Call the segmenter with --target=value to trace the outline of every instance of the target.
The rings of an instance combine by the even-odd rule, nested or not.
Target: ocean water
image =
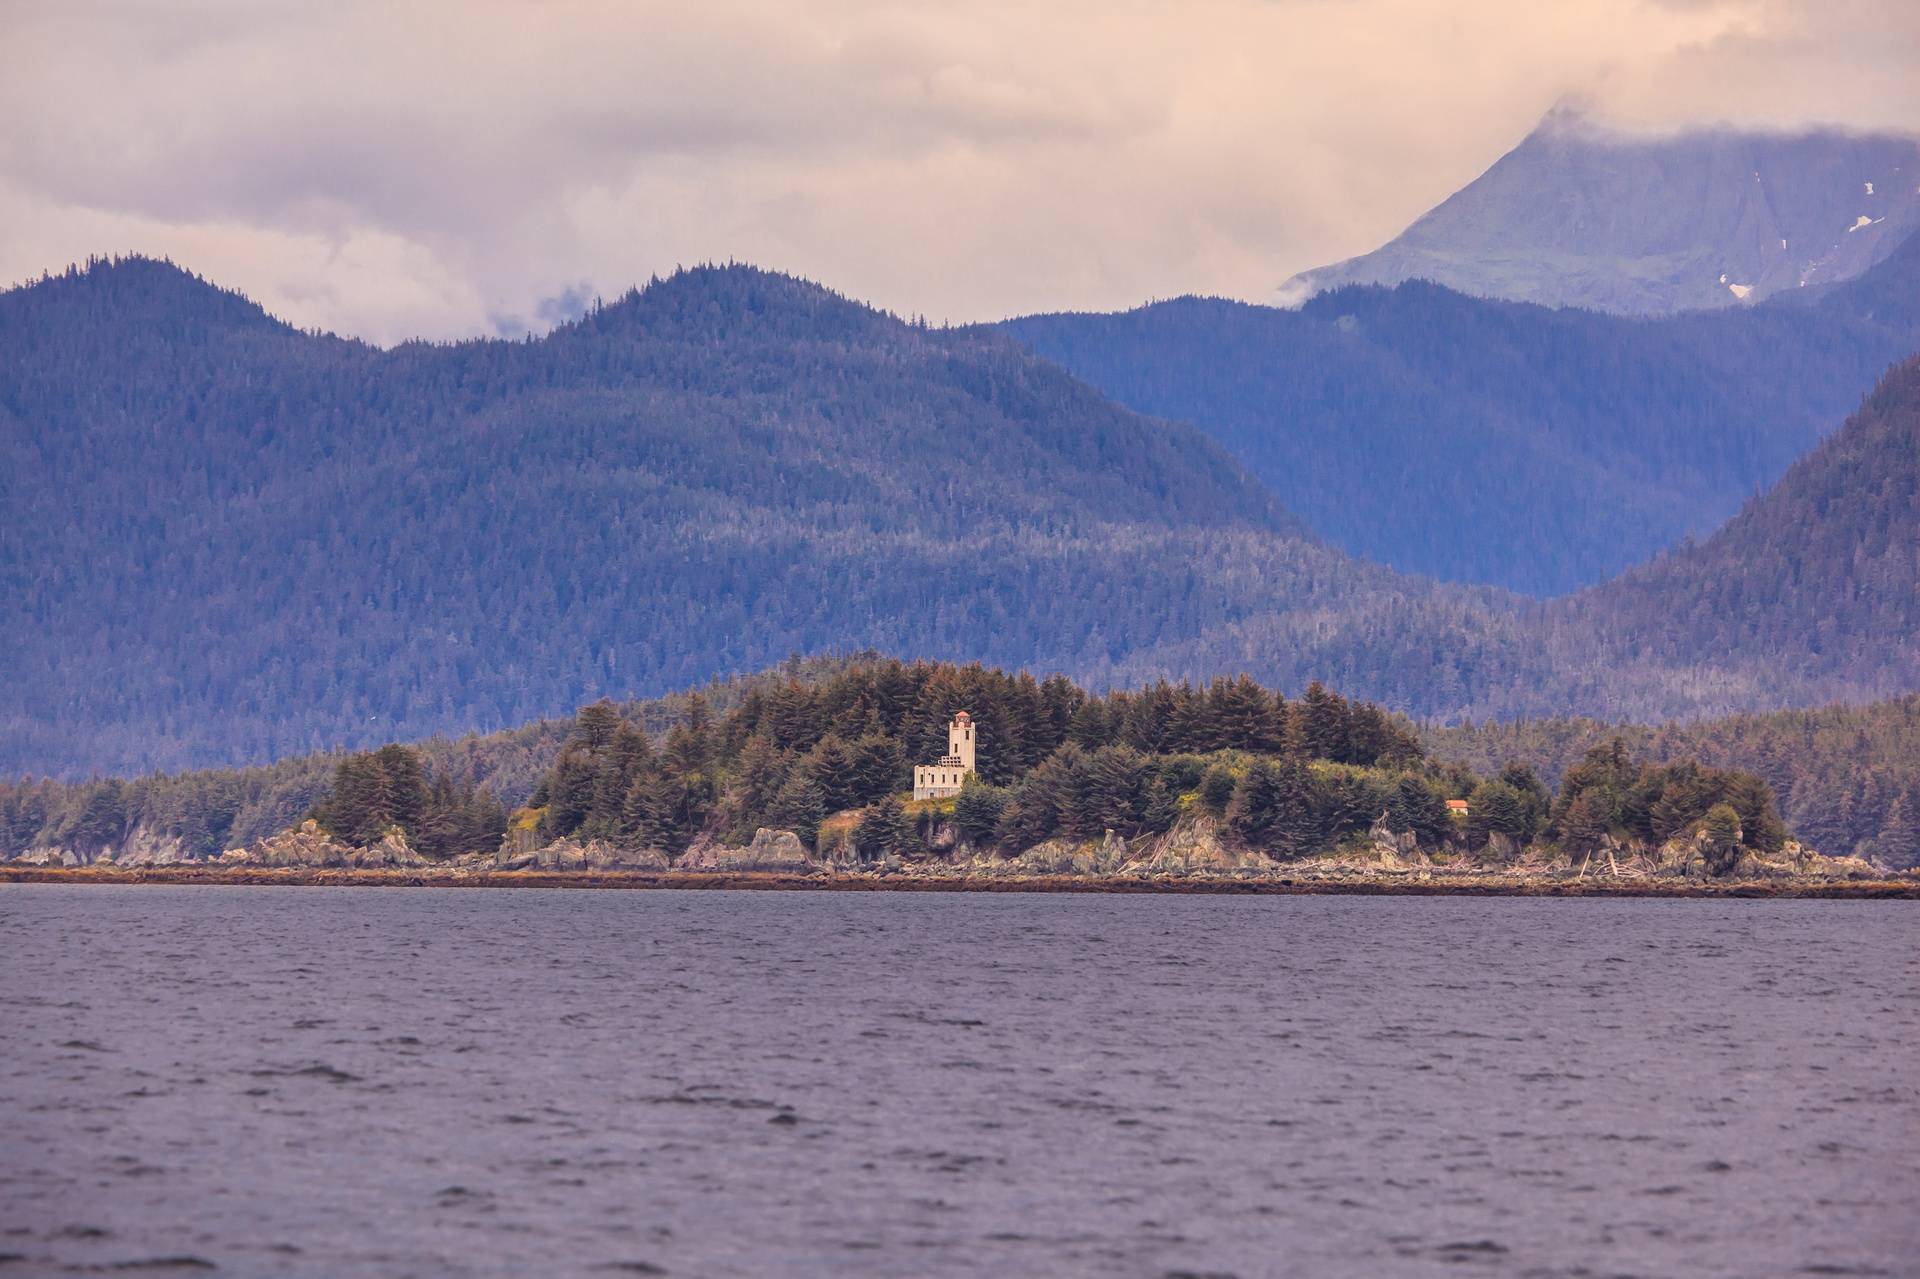
[[[1920,907],[1896,902],[1165,897],[18,886],[0,888],[0,1274],[216,1272],[246,1275],[1318,1275],[1711,1276],[1920,1274]]]

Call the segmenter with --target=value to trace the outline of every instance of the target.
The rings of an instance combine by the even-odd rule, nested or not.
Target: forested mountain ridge
[[[1373,253],[1297,275],[1283,293],[1426,279],[1475,295],[1643,314],[1721,307],[1857,276],[1920,226],[1920,139],[1893,134],[1775,133],[1709,128],[1650,138],[1611,130],[1563,106],[1488,170]]]
[[[1920,687],[1920,356],[1892,369],[1843,427],[1789,469],[1781,481],[1703,543],[1684,546],[1570,601],[1570,615],[1594,623],[1628,621],[1624,638],[1631,653],[1664,661],[1711,651],[1731,665],[1845,679],[1856,688],[1892,694]]]
[[[1597,583],[1691,536],[1706,536],[1834,427],[1889,365],[1920,349],[1920,233],[1859,279],[1750,308],[1646,320],[1477,299],[1426,283],[1340,289],[1293,311],[1190,297],[1113,315],[1065,314],[1024,317],[1000,327],[1136,411],[1194,423],[1232,451],[1314,530],[1348,552],[1409,572],[1551,596]]]
[[[1441,718],[1586,713],[1622,718],[1697,715],[1881,694],[1909,668],[1877,665],[1869,635],[1849,663],[1781,646],[1724,653],[1680,630],[1653,644],[1646,637],[1689,613],[1687,581],[1604,608],[1431,583],[1352,558],[1310,537],[1259,483],[1195,428],[1129,413],[999,333],[913,326],[792,278],[744,268],[694,270],[651,285],[540,340],[378,348],[294,330],[168,266],[96,264],[0,298],[0,635],[10,679],[0,698],[0,773],[130,773],[272,759],[523,723],[605,695],[644,696],[803,654],[874,648],[1068,674],[1104,689],[1243,671],[1290,692],[1319,679],[1405,712]],[[1836,582],[1857,562],[1840,551],[1873,530],[1842,525],[1827,555]]]
[[[1251,583],[1289,584],[1302,603],[1355,593],[1380,574],[1351,576],[1224,453],[1191,428],[1137,418],[996,334],[919,329],[788,277],[742,268],[688,270],[535,341],[374,347],[298,332],[167,265],[104,261],[0,296],[0,499],[9,513],[0,550],[10,678],[0,722],[0,771],[120,770],[276,758],[308,750],[516,723],[607,692],[653,692],[805,652],[866,644],[1079,669],[1265,606]]]

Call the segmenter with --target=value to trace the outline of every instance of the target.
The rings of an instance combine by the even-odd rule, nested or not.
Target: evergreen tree
[[[852,842],[856,853],[863,862],[875,862],[891,856],[908,856],[915,849],[916,839],[913,824],[899,798],[890,794],[865,811],[853,831]]]
[[[802,768],[821,791],[830,812],[835,812],[856,806],[861,794],[861,777],[856,774],[854,757],[845,743],[838,736],[828,735],[821,738],[806,757]]]
[[[1304,698],[1304,718],[1303,725],[1308,755],[1312,758],[1346,762],[1349,753],[1345,702],[1316,680],[1308,686]]]
[[[1238,784],[1232,772],[1225,764],[1217,763],[1207,769],[1200,782],[1199,797],[1205,808],[1216,817],[1225,817]]]
[[[1920,805],[1911,791],[1901,793],[1888,808],[1886,816],[1872,845],[1872,852],[1883,864],[1894,870],[1900,870],[1920,867]]]
[[[1307,765],[1299,759],[1285,758],[1273,765],[1274,793],[1274,810],[1270,837],[1275,846],[1286,855],[1299,856],[1315,851],[1326,842],[1329,826],[1330,808]]]
[[[657,849],[671,856],[683,850],[690,841],[692,833],[682,823],[688,797],[685,783],[669,774],[661,773],[636,777],[623,804],[623,823],[630,846],[642,849]]]
[[[423,769],[418,755],[405,745],[391,744],[376,750],[374,757],[383,779],[390,813],[389,822],[408,831],[419,824],[427,803],[427,787]]]
[[[1730,804],[1718,803],[1709,809],[1702,820],[1704,839],[1703,847],[1710,870],[1715,874],[1723,874],[1730,870],[1741,852],[1742,834],[1738,812]]]
[[[1137,828],[1140,815],[1146,760],[1139,752],[1123,745],[1099,749],[1089,760],[1087,786],[1091,808],[1089,828],[1130,833]]]
[[[731,812],[730,824],[738,836],[750,836],[755,829],[772,821],[776,797],[788,780],[787,770],[771,740],[762,734],[753,733],[742,745],[732,771],[734,780],[728,796],[728,805]]]
[[[1536,839],[1544,827],[1551,807],[1551,793],[1530,765],[1510,760],[1503,766],[1498,779],[1512,788],[1523,798],[1527,819],[1523,843]]]
[[[1530,837],[1532,818],[1528,798],[1506,781],[1483,781],[1469,793],[1468,841],[1472,847],[1484,847],[1492,834],[1502,834],[1522,844]]]
[[[977,848],[985,848],[994,842],[998,826],[1007,801],[1004,791],[971,777],[965,781],[955,802],[954,823],[960,838]]]
[[[1264,847],[1270,841],[1281,818],[1281,780],[1278,767],[1264,759],[1257,759],[1248,769],[1236,786],[1226,812],[1227,824],[1241,840],[1253,847]]]
[[[1168,832],[1176,824],[1179,814],[1178,797],[1162,777],[1155,776],[1148,786],[1141,828],[1145,834],[1158,835]]]
[[[1603,793],[1598,790],[1586,790],[1577,794],[1563,812],[1559,822],[1562,839],[1569,850],[1578,855],[1589,854],[1600,847],[1610,830],[1608,809]]]
[[[603,751],[610,745],[621,721],[616,709],[610,700],[604,699],[580,708],[576,714],[572,740],[591,753]]]
[[[1453,831],[1453,820],[1442,797],[1422,778],[1410,774],[1403,776],[1397,784],[1389,810],[1390,829],[1400,832],[1412,832],[1421,846],[1434,849],[1444,844]]]
[[[127,818],[122,785],[116,781],[108,781],[93,787],[64,837],[75,850],[88,854],[97,854],[123,840],[126,834]]]
[[[859,736],[846,751],[850,785],[845,807],[869,804],[884,796],[911,787],[911,775],[899,740],[876,731]]]
[[[817,783],[802,770],[794,770],[773,800],[768,818],[768,825],[794,832],[810,848],[817,847],[820,826],[828,810],[824,795]]]
[[[571,835],[580,829],[592,812],[598,768],[592,757],[582,747],[570,745],[562,753],[549,779],[547,812],[542,822],[542,832],[554,838]]]

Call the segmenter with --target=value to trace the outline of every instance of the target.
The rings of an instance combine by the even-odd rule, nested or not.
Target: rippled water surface
[[[1920,1273],[1920,911],[1908,903],[1165,897],[108,887],[0,886],[0,1275],[121,1267],[323,1276],[620,1273],[694,1275],[1723,1275]]]

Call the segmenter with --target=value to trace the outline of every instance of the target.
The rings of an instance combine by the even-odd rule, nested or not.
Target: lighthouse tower
[[[958,794],[966,776],[975,772],[976,750],[976,729],[968,712],[958,711],[949,725],[947,753],[935,764],[914,767],[914,799],[938,798]]]

